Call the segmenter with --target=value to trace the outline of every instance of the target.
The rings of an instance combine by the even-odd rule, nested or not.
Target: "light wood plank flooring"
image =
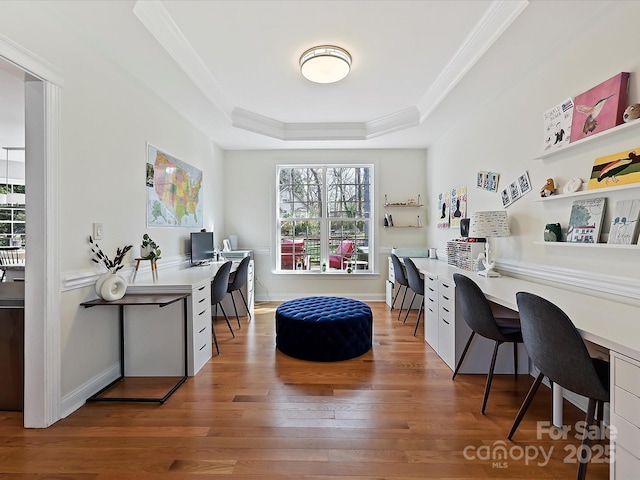
[[[46,430],[23,429],[20,413],[0,412],[0,479],[83,479],[87,480],[181,478],[265,480],[388,479],[575,478],[576,463],[568,463],[580,442],[571,431],[565,440],[554,440],[545,432],[537,438],[536,421],[550,420],[550,392],[543,386],[511,443],[505,437],[533,378],[496,375],[485,416],[480,414],[485,375],[460,375],[452,382],[452,372],[422,340],[422,327],[414,338],[415,312],[404,326],[384,303],[374,303],[374,348],[358,359],[334,363],[313,363],[287,357],[274,349],[274,313],[277,303],[258,305],[254,320],[241,319],[243,327],[232,340],[224,321],[216,323],[221,350],[196,377],[190,378],[164,405],[118,404],[88,404]],[[608,463],[590,463],[588,479],[608,479]],[[573,427],[584,415],[576,408],[565,402],[565,423]],[[506,458],[492,459],[503,446],[508,450]],[[542,451],[552,457],[543,465]]]

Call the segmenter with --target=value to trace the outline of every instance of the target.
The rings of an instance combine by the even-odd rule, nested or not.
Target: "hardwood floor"
[[[23,429],[21,413],[0,412],[0,479],[180,479],[197,474],[197,478],[261,480],[393,479],[574,478],[578,466],[570,462],[581,441],[574,437],[574,427],[584,414],[565,401],[565,424],[572,428],[564,441],[544,428],[537,439],[537,421],[547,422],[550,417],[550,390],[542,386],[512,442],[505,439],[521,402],[533,380],[531,376],[496,375],[485,415],[480,414],[485,375],[460,375],[452,382],[452,372],[422,340],[422,327],[414,338],[414,312],[404,326],[384,303],[374,303],[374,345],[372,351],[354,360],[332,363],[315,363],[289,358],[274,349],[274,313],[277,303],[257,305],[254,321],[243,320],[234,340],[223,322],[217,323],[221,354],[213,358],[196,377],[189,378],[164,405],[134,404],[88,404],[46,430]],[[608,463],[590,463],[587,476],[591,480],[608,478]],[[594,442],[594,452],[607,444]],[[541,453],[552,456],[545,465]]]

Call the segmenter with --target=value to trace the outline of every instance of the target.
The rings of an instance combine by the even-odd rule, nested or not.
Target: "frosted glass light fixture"
[[[507,213],[506,211],[480,211],[472,215],[470,219],[469,234],[469,238],[486,238],[485,249],[485,257],[483,260],[484,270],[480,270],[477,274],[487,277],[498,277],[501,275],[494,270],[495,262],[490,259],[490,237],[503,237],[510,236],[510,231]]]
[[[337,46],[325,45],[310,48],[302,54],[299,61],[302,75],[309,80],[316,83],[333,83],[341,80],[349,74],[352,61],[351,55],[345,50]]]

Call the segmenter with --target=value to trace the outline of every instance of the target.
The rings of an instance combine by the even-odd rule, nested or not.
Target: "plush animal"
[[[627,122],[640,118],[640,104],[636,103],[631,105],[627,107],[623,114],[623,122]]]
[[[550,196],[555,193],[555,186],[554,181],[552,178],[548,178],[545,184],[540,191],[540,196],[542,197],[546,197]]]

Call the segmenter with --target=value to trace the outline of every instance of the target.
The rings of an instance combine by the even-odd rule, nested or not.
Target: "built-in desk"
[[[611,383],[611,424],[618,434],[612,438],[612,448],[616,453],[616,460],[611,467],[611,478],[627,478],[625,472],[637,472],[640,467],[640,416],[627,413],[640,410],[640,308],[635,306],[565,289],[560,286],[542,284],[512,277],[487,278],[448,265],[443,261],[415,258],[414,262],[426,279],[433,278],[453,284],[453,273],[461,273],[470,277],[476,282],[490,301],[517,311],[516,293],[522,291],[530,292],[545,298],[559,307],[568,315],[584,339],[609,351],[612,358]],[[554,385],[554,425],[561,425],[562,389]]]
[[[213,262],[209,265],[182,268],[174,270],[158,270],[156,280],[150,271],[138,273],[135,282],[128,285],[126,293],[163,294],[190,293],[187,304],[187,345],[188,375],[193,376],[201,369],[212,356],[211,303],[211,282],[223,262]],[[126,334],[129,341],[137,344],[138,348],[127,349],[126,361],[130,375],[143,376],[164,375],[168,374],[180,375],[182,367],[182,353],[173,347],[174,339],[180,336],[179,326],[174,319],[182,314],[177,305],[169,305],[161,309],[138,307],[136,314],[136,321],[126,325]],[[251,314],[253,314],[254,299],[253,290],[253,261],[251,261],[245,291],[245,295]],[[151,355],[150,348],[164,352],[161,357]],[[225,303],[225,312],[233,312],[230,299],[228,308]],[[243,314],[244,306],[240,301],[239,314]],[[233,272],[240,260],[234,262]]]

